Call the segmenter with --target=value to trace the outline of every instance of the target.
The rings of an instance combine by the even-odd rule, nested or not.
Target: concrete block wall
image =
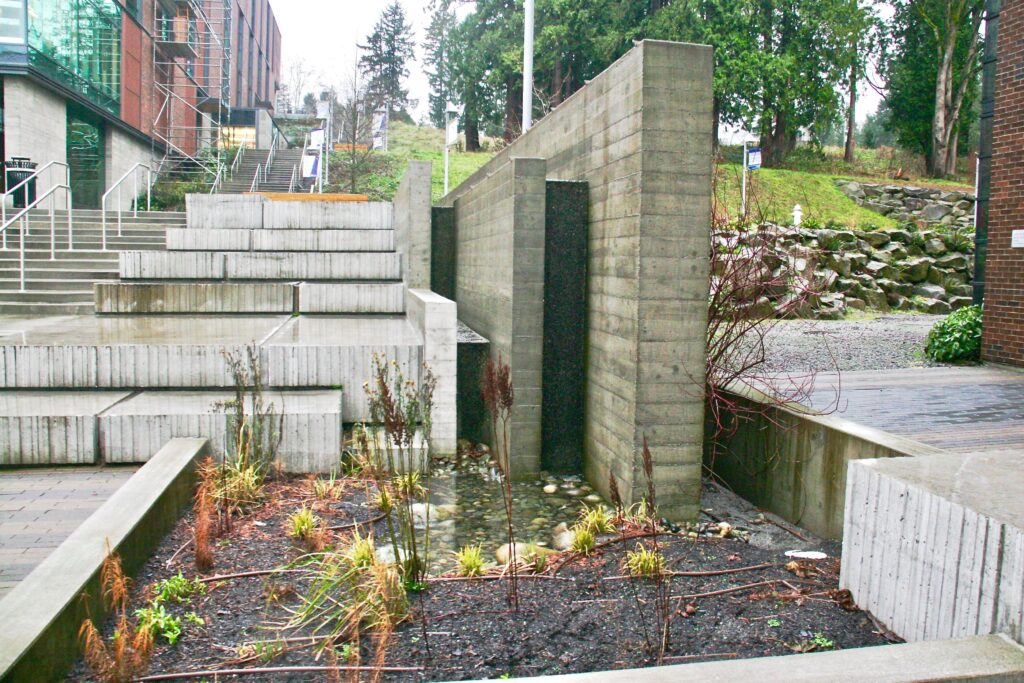
[[[457,368],[458,340],[457,336],[458,318],[455,303],[428,290],[410,288],[407,295],[407,307],[410,320],[415,327],[423,331],[423,363],[429,367],[437,382],[434,393],[434,404],[432,418],[431,446],[434,454],[454,454],[457,449]]]
[[[1024,454],[1017,452],[989,452],[977,454],[944,454],[927,457],[851,462],[846,493],[846,522],[842,558],[841,587],[850,590],[856,603],[910,642],[1002,633],[1024,643],[1024,505],[1018,489],[1005,483],[1018,480],[1024,464]]]
[[[106,128],[106,187],[110,188],[137,163],[144,163],[155,169],[153,162],[151,145],[109,124]],[[121,186],[122,198],[124,210],[130,210],[135,185],[129,178]],[[140,169],[138,173],[138,188],[140,197],[145,195],[146,172]],[[110,209],[118,209],[116,199],[111,199]],[[146,208],[143,203],[140,208]]]
[[[408,287],[429,290],[431,283],[431,213],[432,191],[432,163],[424,161],[410,161],[406,172],[397,190],[394,201],[394,224],[398,250],[403,254],[403,269]]]
[[[703,428],[703,398],[711,195],[713,53],[710,47],[646,40],[573,95],[442,201],[463,211],[473,201],[481,211],[508,204],[495,190],[493,177],[514,158],[546,159],[546,179],[587,181],[590,191],[586,430],[585,474],[607,496],[609,475],[614,473],[626,497],[637,500],[643,491],[638,457],[646,436],[655,460],[655,479],[665,511],[679,518],[694,518],[698,512]],[[458,225],[457,277],[464,293],[456,295],[461,318],[472,327],[471,319],[496,318],[487,308],[511,310],[511,302],[469,296],[471,260],[483,254],[463,233],[464,217]],[[493,236],[485,267],[477,267],[478,276],[499,279],[514,265],[503,253],[511,250],[511,236]],[[494,334],[479,330],[492,339],[495,354],[510,347],[509,331]],[[539,462],[539,446],[528,457]]]
[[[187,224],[188,228],[201,230],[220,229],[257,229],[263,227],[263,198],[257,195],[189,194],[186,198]]]
[[[511,429],[510,458],[514,470],[523,473],[535,471],[540,468],[543,333],[544,225],[546,198],[546,162],[541,159],[510,158],[479,180],[471,190],[455,198],[454,207],[459,234],[456,291],[460,320],[490,340],[493,358],[501,357],[512,369],[516,400]],[[477,390],[463,387],[464,392]]]
[[[5,76],[3,80],[4,95],[5,151],[7,158],[18,156],[29,157],[41,166],[52,161],[67,162],[67,104],[63,98],[23,77]],[[60,168],[40,180],[37,193],[41,194],[51,187],[51,179],[64,181]]]

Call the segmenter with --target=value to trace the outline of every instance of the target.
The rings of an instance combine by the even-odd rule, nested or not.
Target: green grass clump
[[[629,575],[636,577],[654,578],[664,573],[666,564],[663,554],[655,549],[649,549],[638,543],[635,550],[627,552],[625,565]]]
[[[982,306],[969,306],[954,312],[936,324],[929,333],[926,340],[925,353],[931,358],[940,362],[975,362],[980,361],[983,319]]]
[[[315,515],[312,509],[304,506],[290,517],[288,523],[288,535],[293,539],[306,542],[314,538],[316,534],[321,522],[320,518]]]
[[[580,514],[578,525],[590,531],[595,535],[614,533],[616,529],[614,521],[614,513],[609,510],[602,505],[594,507],[585,506]]]
[[[134,615],[139,619],[138,627],[149,632],[151,638],[163,637],[171,645],[175,645],[182,632],[180,619],[168,612],[163,604],[155,601],[147,607],[137,610]]]
[[[482,575],[485,565],[482,546],[478,545],[473,545],[469,546],[465,546],[456,553],[457,575],[463,577],[476,577]]]
[[[179,603],[190,602],[192,597],[196,595],[204,595],[206,591],[206,585],[196,580],[187,579],[180,570],[176,576],[158,582],[156,586],[157,602],[170,602]]]
[[[574,535],[571,548],[575,552],[581,555],[588,555],[594,550],[596,543],[596,538],[594,533],[589,529],[580,525],[573,526]]]

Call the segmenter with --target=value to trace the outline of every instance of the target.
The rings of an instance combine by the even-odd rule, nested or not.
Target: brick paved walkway
[[[102,505],[138,468],[67,467],[69,468],[0,470],[0,599],[69,536],[90,513]]]
[[[985,367],[958,367],[888,371],[848,372],[841,375],[841,390],[837,415],[848,420],[951,451],[1024,450],[1024,372],[1009,369]],[[812,404],[823,411],[835,403],[836,375],[819,375]]]

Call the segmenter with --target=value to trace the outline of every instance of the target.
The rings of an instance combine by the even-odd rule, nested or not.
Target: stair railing
[[[258,165],[249,191],[252,193],[257,192],[259,185],[262,169],[262,165]]]
[[[28,185],[31,181],[36,181],[41,178],[43,173],[47,172],[52,168],[58,167],[64,169],[65,183],[70,185],[70,168],[67,163],[58,161],[51,161],[39,168],[31,175],[7,190],[0,197],[0,225],[6,224],[7,219],[6,199]],[[6,242],[2,248],[6,249]]]
[[[298,172],[298,165],[293,165],[293,167],[289,187],[288,194],[292,193],[294,190],[297,176]]]
[[[238,151],[232,164],[230,168],[230,175],[232,179],[237,172],[246,150],[245,146],[238,149]]]
[[[44,200],[50,199],[49,215],[50,219],[50,261],[56,261],[56,221],[54,204],[58,190],[65,190],[65,207],[68,224],[68,251],[74,251],[73,239],[72,202],[72,191],[69,184],[56,184],[30,204],[0,226],[0,231],[3,235],[3,245],[6,250],[7,232],[11,226],[21,221],[22,225],[19,236],[19,269],[20,291],[26,292],[25,241],[28,234],[29,213],[40,206]]]
[[[272,137],[271,146],[264,167],[264,174],[263,181],[267,183],[269,171],[276,157],[277,148],[280,143],[280,130],[276,128]]]
[[[213,183],[209,194],[213,195],[219,190],[220,186],[223,181],[225,174],[226,167],[222,164],[218,166],[218,170],[217,174]]]
[[[107,201],[116,190],[118,203],[117,215],[118,233],[119,237],[123,235],[123,199],[121,190],[122,186],[130,177],[133,181],[133,198],[132,202],[134,217],[138,218],[138,208],[139,186],[138,179],[139,171],[145,170],[147,175],[146,188],[146,203],[147,211],[151,210],[152,187],[153,181],[153,172],[151,167],[148,163],[139,162],[134,165],[116,182],[103,194],[101,206],[102,224],[102,250],[107,252]]]

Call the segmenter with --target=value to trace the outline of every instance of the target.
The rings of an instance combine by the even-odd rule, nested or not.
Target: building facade
[[[27,157],[41,166],[52,161],[68,163],[76,208],[98,208],[104,192],[137,163],[144,162],[165,172],[176,169],[206,175],[216,172],[222,129],[240,109],[263,109],[269,119],[279,84],[281,36],[268,0],[16,0],[0,4],[0,65],[2,120],[0,155],[4,159]],[[41,192],[52,179],[41,176]]]
[[[983,98],[981,168],[979,183],[978,248],[980,281],[983,287],[975,297],[984,302],[983,359],[989,362],[1024,366],[1024,165],[1019,158],[1024,144],[1024,3],[987,0],[988,21]]]

